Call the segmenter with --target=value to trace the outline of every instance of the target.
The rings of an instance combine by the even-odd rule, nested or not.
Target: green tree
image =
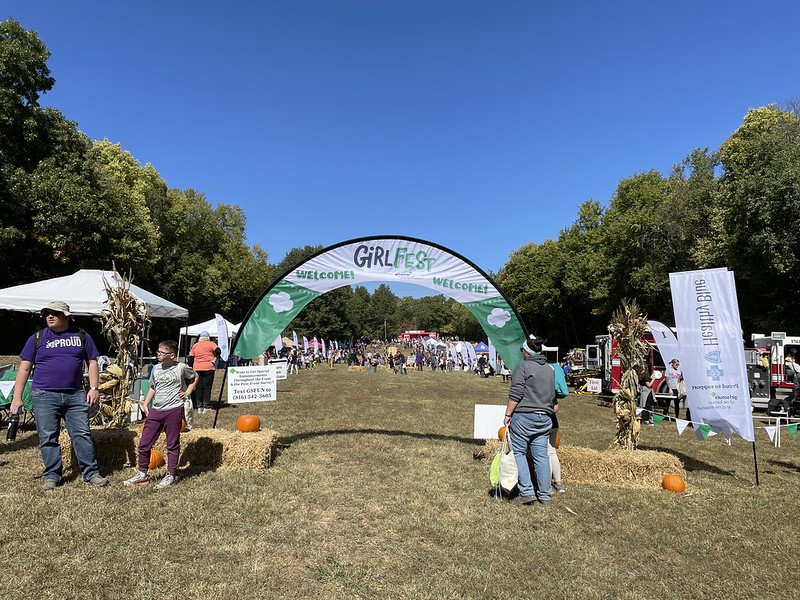
[[[371,304],[371,297],[366,287],[359,285],[354,287],[353,292],[349,297],[346,309],[347,317],[354,335],[358,338],[369,335]]]
[[[741,126],[721,145],[719,154],[723,169],[717,201],[722,211],[725,255],[728,266],[735,270],[741,312],[745,326],[767,330],[785,328],[790,315],[797,314],[800,285],[800,232],[797,216],[800,212],[800,120],[796,114],[771,106],[748,111]]]

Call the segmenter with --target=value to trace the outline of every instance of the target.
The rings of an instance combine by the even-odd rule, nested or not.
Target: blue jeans
[[[520,413],[515,412],[510,423],[511,445],[515,458],[518,470],[518,491],[521,496],[530,496],[535,494],[539,502],[549,502],[552,494],[551,485],[551,472],[548,454],[548,436],[552,426],[552,419],[548,414]],[[535,489],[532,480],[527,458],[528,448],[533,461],[536,480]]]
[[[81,390],[65,393],[34,389],[32,393],[32,405],[38,433],[42,458],[44,465],[43,477],[59,482],[63,473],[61,449],[59,442],[60,422],[63,417],[84,480],[88,481],[99,474],[95,452],[90,432],[88,415],[89,409],[85,392]]]

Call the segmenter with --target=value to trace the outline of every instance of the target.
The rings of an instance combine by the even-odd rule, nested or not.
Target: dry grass
[[[279,384],[279,401],[221,410],[219,427],[232,432],[236,418],[246,412],[260,415],[263,427],[279,432],[279,452],[270,470],[236,471],[183,468],[177,486],[160,492],[122,487],[128,468],[103,471],[113,481],[109,489],[91,489],[73,478],[47,496],[39,492],[41,467],[34,432],[24,432],[0,453],[0,486],[7,517],[0,534],[0,555],[9,575],[0,579],[0,597],[7,598],[351,598],[714,598],[733,593],[738,598],[784,598],[796,596],[798,580],[790,561],[800,548],[791,527],[791,503],[800,475],[799,442],[785,436],[783,449],[772,448],[761,431],[758,445],[761,487],[753,487],[752,446],[735,438],[731,447],[717,437],[702,443],[665,422],[641,433],[640,448],[671,454],[685,465],[688,487],[682,496],[658,490],[578,483],[565,477],[568,490],[547,509],[514,506],[491,498],[485,463],[474,459],[484,442],[471,439],[474,403],[503,403],[507,387],[498,379],[482,379],[463,373],[414,372],[394,377],[339,368],[304,371]],[[614,414],[586,395],[563,400],[560,417],[563,448],[605,449],[614,427]],[[198,415],[194,427],[210,427],[212,415]]]

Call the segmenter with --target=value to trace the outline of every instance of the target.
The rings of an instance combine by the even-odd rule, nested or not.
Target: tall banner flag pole
[[[673,359],[677,359],[683,363],[680,350],[679,342],[672,330],[664,324],[657,321],[648,320],[647,322],[662,358],[665,365],[669,365]]]
[[[306,336],[304,336],[302,337],[303,345],[303,349],[304,353],[307,353],[309,348],[309,344],[308,340]]]
[[[295,349],[296,351],[298,348],[298,337],[295,331],[293,329],[292,333],[293,337],[293,341]]]
[[[281,335],[279,334],[276,338],[274,344],[276,354],[279,354],[283,347],[283,344]]]
[[[755,439],[738,303],[733,272],[725,268],[719,268],[685,272],[670,273],[670,283],[687,392],[687,400],[693,419],[722,431],[728,439],[733,431],[744,439],[754,443]]]
[[[221,352],[220,357],[223,361],[227,361],[229,357],[229,349],[230,339],[226,320],[219,314],[215,313],[215,317],[218,339],[217,344]]]
[[[489,339],[489,356],[488,360],[492,368],[496,373],[497,370],[497,356],[496,349]]]

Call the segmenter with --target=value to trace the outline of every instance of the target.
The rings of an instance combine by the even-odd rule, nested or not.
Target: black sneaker
[[[536,495],[519,495],[509,501],[513,504],[519,504],[523,505],[530,504],[536,501]]]

